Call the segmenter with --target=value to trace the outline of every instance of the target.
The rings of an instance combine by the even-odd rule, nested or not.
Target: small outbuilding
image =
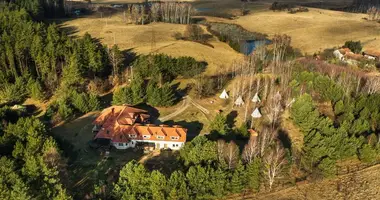
[[[229,97],[225,89],[224,89],[220,96],[219,97],[219,98],[224,99],[228,99]]]
[[[241,106],[244,105],[244,100],[243,102],[242,96],[239,96],[236,100],[234,104],[237,106]]]

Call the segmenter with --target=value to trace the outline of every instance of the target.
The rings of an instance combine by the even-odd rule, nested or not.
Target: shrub
[[[362,50],[362,45],[360,41],[346,41],[344,45],[344,47],[349,48],[352,52],[356,53],[360,53]]]
[[[183,39],[183,35],[179,32],[175,32],[172,36],[177,40],[179,40]]]

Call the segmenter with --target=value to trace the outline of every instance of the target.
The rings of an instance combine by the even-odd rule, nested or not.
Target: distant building
[[[165,125],[158,126],[150,124],[150,116],[147,111],[129,106],[113,106],[104,110],[93,122],[94,125],[93,132],[96,133],[94,140],[106,140],[117,149],[124,149],[133,148],[139,145],[145,145],[150,146],[156,149],[170,149],[177,150],[181,148],[186,141],[187,129],[177,126],[172,127]]]
[[[364,50],[363,55],[369,59],[377,60],[380,61],[380,51],[378,51],[371,49],[369,49],[365,51]]]

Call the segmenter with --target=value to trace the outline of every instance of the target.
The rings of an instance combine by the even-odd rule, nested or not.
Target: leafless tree
[[[280,117],[280,113],[283,111],[282,98],[281,94],[278,91],[277,93],[273,95],[271,99],[268,101],[265,109],[267,114],[267,116],[271,125],[271,128],[273,131],[278,123]]]
[[[266,152],[266,153],[263,158],[265,168],[264,173],[269,183],[269,188],[272,189],[273,184],[275,180],[281,172],[283,168],[286,163],[285,154],[285,152],[280,142],[276,142],[270,150]]]
[[[373,6],[374,7],[369,8],[367,11],[368,16],[368,20],[375,21],[379,20],[380,18],[380,9],[377,8]]]
[[[261,133],[258,134],[259,155],[259,156],[263,156],[265,152],[268,148],[271,144],[272,145],[277,135],[277,130],[270,127],[264,127],[261,132]]]
[[[366,81],[366,83],[364,87],[365,91],[367,94],[371,94],[378,93],[380,90],[380,77],[368,77]]]
[[[159,3],[153,3],[151,7],[151,16],[153,21],[156,22],[158,21],[160,16],[161,4]]]
[[[287,48],[290,46],[291,41],[291,37],[285,34],[283,35],[275,35],[273,39],[273,58],[272,69],[272,73],[276,73],[276,68],[280,67],[281,63],[284,59]]]
[[[266,41],[262,40],[263,41],[258,41],[256,42],[256,46],[255,53],[259,60],[262,61],[263,65],[265,65],[265,62],[267,55]]]
[[[224,157],[228,167],[228,169],[234,169],[236,166],[239,160],[239,149],[237,145],[236,145],[234,141],[230,141],[232,142],[228,143],[226,150],[225,148]]]
[[[258,137],[256,136],[251,135],[249,140],[248,142],[245,146],[242,153],[242,157],[245,163],[251,163],[255,157],[257,157],[259,153]]]
[[[137,24],[139,23],[140,15],[140,6],[136,4],[135,5],[131,5],[131,16],[133,23]]]
[[[244,74],[248,74],[249,78],[248,92],[248,96],[246,102],[245,112],[244,119],[245,123],[247,120],[248,110],[251,100],[252,96],[252,92],[253,78],[256,72],[256,61],[257,59],[255,55],[253,54],[252,54],[246,58],[247,60],[247,64],[246,71],[248,71]]]
[[[227,145],[225,141],[220,139],[220,140],[217,141],[217,146],[218,160],[220,161],[224,160],[225,150],[227,147]]]

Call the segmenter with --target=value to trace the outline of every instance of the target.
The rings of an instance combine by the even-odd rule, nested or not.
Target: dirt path
[[[162,122],[167,121],[177,116],[183,112],[191,105],[195,106],[197,108],[202,112],[205,114],[209,114],[210,113],[208,109],[205,108],[199,104],[194,101],[191,97],[187,96],[186,96],[182,98],[184,99],[181,105],[177,110],[170,114],[163,117],[160,117],[158,120]]]

